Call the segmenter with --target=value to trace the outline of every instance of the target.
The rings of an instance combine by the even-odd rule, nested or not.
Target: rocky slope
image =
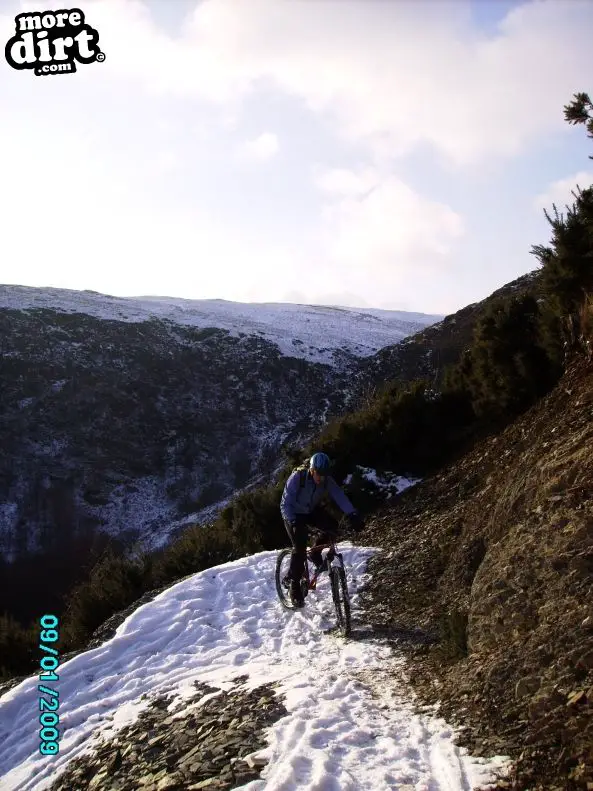
[[[499,787],[519,789],[590,789],[593,783],[593,369],[584,359],[575,360],[554,391],[500,434],[484,441],[444,472],[410,489],[375,514],[363,540],[385,550],[369,565],[374,577],[366,595],[369,618],[393,632],[419,629],[433,638],[432,644],[401,643],[411,655],[410,678],[424,704],[440,700],[443,714],[466,728],[464,742],[474,752],[510,754],[516,762],[513,778]]]
[[[170,711],[171,701],[165,697],[156,699],[139,717],[134,724],[121,729],[116,739],[99,743],[90,755],[72,761],[64,773],[49,787],[51,791],[68,791],[75,789],[122,791],[132,788],[141,788],[145,791],[178,791],[182,789],[204,789],[226,791],[258,779],[267,761],[256,754],[267,746],[264,730],[287,713],[274,685],[268,684],[249,691],[240,687],[247,677],[238,676],[233,680],[237,688],[229,692],[195,681],[196,694],[176,710]],[[195,706],[206,694],[212,696],[199,706]]]

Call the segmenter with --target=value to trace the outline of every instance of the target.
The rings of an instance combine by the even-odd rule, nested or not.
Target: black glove
[[[293,519],[285,519],[285,523],[294,531],[299,525],[306,524],[306,515],[301,514],[297,514]]]
[[[364,522],[362,518],[358,512],[355,511],[347,515],[348,522],[350,527],[357,533],[361,531],[364,526]]]

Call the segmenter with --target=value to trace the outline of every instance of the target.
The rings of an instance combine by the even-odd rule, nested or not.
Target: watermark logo
[[[6,43],[5,56],[8,64],[17,70],[30,69],[38,76],[76,72],[76,61],[83,64],[105,61],[105,56],[99,47],[99,33],[86,23],[84,14],[79,8],[50,12],[27,12],[18,14],[15,18],[16,34]]]

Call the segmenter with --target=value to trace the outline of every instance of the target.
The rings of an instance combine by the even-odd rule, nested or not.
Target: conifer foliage
[[[564,114],[565,120],[571,125],[584,124],[587,129],[589,138],[593,140],[593,103],[587,93],[582,92],[573,95],[573,99],[569,104],[564,107]],[[588,157],[593,160],[593,155]]]
[[[542,315],[536,299],[529,295],[493,307],[475,328],[473,346],[465,354],[459,366],[459,373],[463,387],[468,392],[476,416],[511,417],[519,413],[547,391],[554,382],[558,372],[545,350],[542,332]]]
[[[554,204],[551,212],[544,211],[552,230],[552,236],[549,245],[535,245],[531,251],[542,265],[542,289],[552,314],[555,318],[559,339],[566,352],[576,349],[591,353],[593,276],[593,185],[577,189],[573,192],[574,203],[562,215]],[[569,104],[564,107],[564,117],[569,124],[585,124],[588,138],[593,139],[593,105],[587,93],[576,93]]]

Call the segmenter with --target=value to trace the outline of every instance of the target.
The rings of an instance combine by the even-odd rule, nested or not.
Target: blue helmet
[[[330,468],[330,459],[324,452],[318,452],[313,454],[310,460],[309,467],[311,471],[315,471],[322,475],[328,475]]]

